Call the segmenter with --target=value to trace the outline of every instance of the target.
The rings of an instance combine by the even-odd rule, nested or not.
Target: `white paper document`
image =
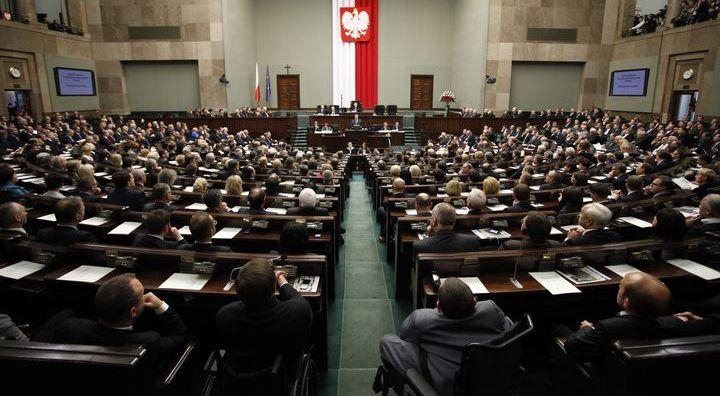
[[[282,192],[278,194],[278,195],[282,197],[294,198],[295,196],[295,194],[293,193],[286,193]]]
[[[40,270],[46,267],[46,265],[41,264],[23,260],[19,262],[5,267],[0,269],[0,276],[7,278],[14,279],[20,279],[24,277]]]
[[[486,207],[490,210],[495,212],[502,211],[508,208],[508,206],[503,204],[498,204],[496,205],[489,205]]]
[[[207,210],[207,205],[203,203],[193,203],[193,204],[186,206],[185,209],[190,210],[197,210],[202,211]]]
[[[266,212],[275,214],[279,215],[283,215],[287,214],[287,209],[285,208],[265,208]]]
[[[41,220],[55,222],[56,220],[55,214],[53,213],[47,215],[39,217],[36,219]]]
[[[671,264],[703,279],[708,280],[714,280],[720,278],[720,272],[706,266],[687,259],[674,259],[666,261]]]
[[[231,239],[235,237],[242,229],[243,228],[229,227],[225,227],[216,233],[212,238],[215,239]]]
[[[484,229],[476,229],[472,230],[472,233],[482,240],[499,239],[504,239],[511,238],[510,234],[503,230],[497,230],[489,228]]]
[[[590,197],[583,197],[583,203],[590,203],[592,202],[592,198]]]
[[[455,211],[457,215],[466,215],[469,213],[469,209],[467,208],[456,208]]]
[[[191,236],[192,234],[188,225],[186,225],[178,229],[179,234],[185,236]]]
[[[417,210],[415,209],[405,209],[405,211],[406,215],[411,216],[416,216],[417,214]]]
[[[100,217],[91,217],[80,222],[79,224],[86,225],[95,226],[99,226],[104,224],[110,221],[108,219]]]
[[[617,219],[631,224],[637,227],[642,228],[652,228],[653,226],[652,224],[646,221],[631,216],[627,216],[625,217],[620,217]]]
[[[501,168],[497,168],[492,171],[497,174],[505,173],[506,171],[506,170]]]
[[[630,265],[626,264],[620,264],[618,265],[611,265],[605,266],[607,269],[613,272],[622,277],[623,277],[627,274],[633,272],[643,272]]]
[[[691,217],[698,216],[699,214],[699,208],[697,207],[686,206],[682,206],[675,209],[677,209],[685,217]]]
[[[499,189],[499,194],[513,194],[513,190],[511,189],[501,189],[500,191]]]
[[[529,275],[532,277],[553,295],[575,293],[580,293],[581,291],[574,286],[567,280],[557,273],[553,271],[551,272],[529,272]]]
[[[112,235],[128,235],[134,231],[141,226],[141,222],[133,222],[129,221],[121,224],[116,227],[107,234]]]
[[[114,268],[86,265],[82,265],[58,278],[58,280],[66,281],[83,282],[92,283],[97,281],[112,272]]]
[[[188,186],[184,188],[183,191],[188,192],[193,192],[193,186]]]
[[[689,181],[683,177],[678,177],[672,179],[675,184],[682,189],[687,190],[692,190],[697,189],[698,185],[690,181]]]
[[[458,279],[467,285],[471,290],[472,294],[485,294],[489,293],[488,289],[484,285],[481,280],[477,277],[459,277]],[[445,280],[446,278],[440,278],[441,285]]]
[[[586,230],[580,225],[577,224],[573,225],[569,225],[561,226],[559,227],[566,231],[569,231],[576,228],[582,230],[582,231]]]
[[[159,286],[159,289],[165,289],[196,290],[201,290],[211,277],[208,275],[194,274],[174,273]]]
[[[564,234],[561,230],[555,227],[551,227],[550,235],[559,235]]]
[[[537,191],[541,190],[540,189],[540,186],[536,185],[534,186],[530,186],[530,189]]]

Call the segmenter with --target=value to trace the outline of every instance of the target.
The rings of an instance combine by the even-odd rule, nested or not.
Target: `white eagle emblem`
[[[369,27],[370,19],[369,14],[365,11],[358,12],[356,7],[353,12],[345,11],[342,16],[342,26],[345,32],[346,36],[356,40],[363,36],[365,36]]]

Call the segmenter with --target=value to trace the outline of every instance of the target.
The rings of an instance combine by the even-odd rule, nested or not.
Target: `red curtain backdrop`
[[[371,36],[369,42],[355,42],[355,61],[356,65],[355,72],[356,100],[362,101],[363,108],[370,108],[377,104],[378,90],[378,39],[379,33],[378,29],[379,9],[378,4],[380,0],[355,0],[355,7],[369,7],[371,11],[370,24],[370,28]]]

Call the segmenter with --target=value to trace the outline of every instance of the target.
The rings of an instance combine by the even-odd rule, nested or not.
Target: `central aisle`
[[[386,247],[376,241],[379,229],[362,174],[353,174],[350,185],[350,195],[347,202],[343,226],[347,230],[344,236],[345,243],[340,250],[340,259],[336,273],[336,299],[329,305],[328,320],[329,370],[320,379],[320,394],[326,396],[345,395],[373,395],[371,387],[376,370],[380,363],[379,352],[379,341],[384,334],[395,333],[409,312],[409,302],[397,303],[393,298],[393,266],[386,264]]]

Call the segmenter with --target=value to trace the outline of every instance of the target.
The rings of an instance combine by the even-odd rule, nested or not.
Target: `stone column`
[[[16,0],[17,9],[17,13],[24,16],[28,18],[30,24],[36,25],[40,23],[37,22],[37,16],[36,5],[35,0]]]
[[[636,4],[636,0],[622,0],[621,7],[621,16],[620,30],[618,33],[618,37],[622,37],[622,33],[633,27],[633,18],[635,14]]]
[[[682,0],[668,0],[666,16],[665,17],[664,25],[666,29],[672,27],[672,19],[676,17],[680,10],[681,6]]]

